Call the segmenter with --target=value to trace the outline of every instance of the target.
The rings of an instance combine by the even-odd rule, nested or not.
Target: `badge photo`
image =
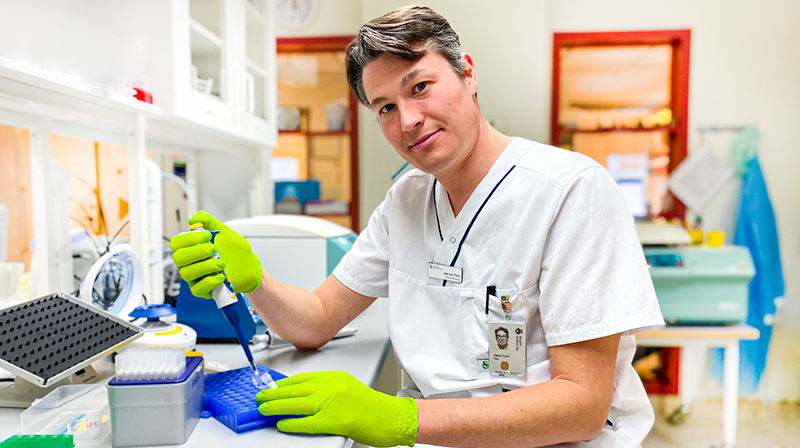
[[[526,372],[526,325],[521,323],[499,322],[491,322],[489,326],[489,370],[491,375],[496,376],[524,376]]]

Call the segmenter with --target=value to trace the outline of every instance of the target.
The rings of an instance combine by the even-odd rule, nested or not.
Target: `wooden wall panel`
[[[127,219],[128,184],[127,175],[127,147],[103,143],[98,144],[97,157],[95,157],[95,141],[71,137],[52,135],[51,140],[51,158],[63,164],[69,173],[68,190],[70,205],[71,226],[85,227],[92,234],[106,234],[112,237]],[[104,224],[101,223],[97,196],[94,191],[98,184],[99,177],[100,202],[104,213]],[[126,227],[120,235],[130,235]]]
[[[29,246],[29,241],[33,237],[32,198],[30,184],[30,143],[28,131],[24,129],[0,126],[0,191],[0,197],[9,209],[9,229],[8,262],[25,262],[25,271],[29,270],[32,253]]]

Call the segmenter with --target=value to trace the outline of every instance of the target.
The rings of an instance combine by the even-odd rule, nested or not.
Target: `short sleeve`
[[[615,183],[602,167],[594,166],[580,171],[566,186],[554,214],[543,252],[540,279],[540,311],[543,328],[548,346],[559,345],[594,339],[619,333],[632,334],[653,326],[664,324],[642,249],[637,238],[632,217]]]
[[[389,218],[388,213],[391,201],[391,189],[386,198],[376,209],[371,216],[367,226],[359,235],[352,248],[342,259],[332,273],[344,285],[355,292],[370,297],[388,297],[389,238],[388,228]]]

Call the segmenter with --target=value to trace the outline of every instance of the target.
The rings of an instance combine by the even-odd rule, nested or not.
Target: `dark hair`
[[[510,334],[508,330],[504,327],[497,327],[499,328],[495,329],[495,335],[497,336],[500,331],[502,331],[506,333],[506,336],[509,336]]]
[[[418,61],[430,51],[435,51],[447,60],[454,72],[463,78],[465,64],[462,58],[459,38],[446,19],[429,8],[420,6],[411,6],[398,9],[373,20],[362,26],[356,38],[346,48],[346,69],[348,82],[360,101],[370,107],[363,88],[362,75],[364,67],[386,53],[404,61]]]

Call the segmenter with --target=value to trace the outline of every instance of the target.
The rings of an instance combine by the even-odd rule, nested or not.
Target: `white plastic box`
[[[33,435],[48,435],[71,434],[76,444],[97,441],[101,439],[107,434],[111,427],[108,398],[105,386],[101,384],[90,385],[65,385],[57,388],[41,399],[37,400],[26,410],[21,413],[22,434]]]

